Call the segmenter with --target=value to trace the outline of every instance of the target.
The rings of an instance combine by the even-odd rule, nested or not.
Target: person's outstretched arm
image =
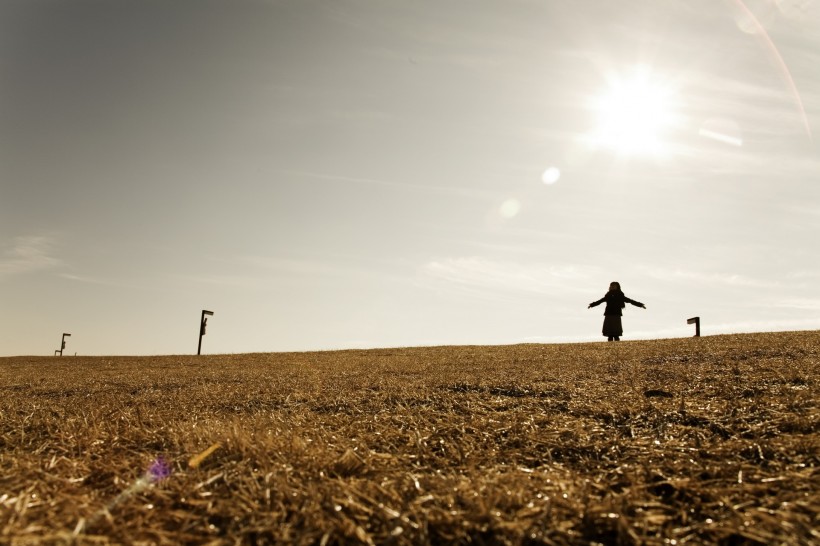
[[[635,300],[633,300],[625,296],[624,300],[629,303],[635,306],[646,309],[646,305],[642,303]]]
[[[605,297],[589,304],[588,307],[589,308],[595,307],[595,306],[599,305],[605,301]]]

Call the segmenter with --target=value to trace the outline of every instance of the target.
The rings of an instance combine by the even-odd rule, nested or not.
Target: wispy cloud
[[[74,282],[86,284],[124,289],[135,289],[144,288],[144,287],[136,283],[125,282],[121,280],[98,277],[94,277],[85,275],[79,275],[68,273],[60,273],[58,277]]]
[[[744,333],[808,330],[820,327],[820,319],[811,318],[809,319],[790,319],[728,322],[714,323],[707,322],[701,326],[702,336]],[[690,337],[694,334],[694,327],[689,325],[674,327],[629,331],[629,339],[656,339]]]
[[[17,236],[4,250],[0,259],[0,278],[7,276],[22,274],[54,268],[62,264],[61,260],[53,255],[56,242],[53,237],[42,235]]]
[[[186,284],[201,284],[225,288],[238,288],[258,291],[273,290],[279,285],[271,278],[264,278],[260,276],[256,276],[236,274],[198,274],[196,275],[175,275],[173,278]]]
[[[812,311],[820,311],[820,299],[804,298],[795,298],[791,299],[786,299],[775,303],[776,307],[791,309],[807,310]]]
[[[707,285],[734,286],[752,288],[774,288],[782,286],[780,282],[754,278],[734,273],[720,272],[706,272],[658,267],[642,266],[641,268],[646,276],[667,281],[687,281]]]
[[[790,273],[785,277],[791,281],[814,281],[820,279],[820,270],[798,270]]]
[[[331,182],[347,183],[395,188],[400,190],[447,195],[453,195],[461,197],[469,197],[486,198],[495,196],[494,192],[487,191],[474,188],[450,186],[446,187],[412,183],[408,183],[392,180],[375,179],[366,177],[352,176],[305,171],[289,170],[280,170],[281,173]]]
[[[282,274],[307,275],[328,275],[351,270],[352,268],[344,267],[321,260],[296,259],[262,255],[244,255],[235,257],[235,262],[245,268],[250,268],[267,272],[272,272]]]
[[[791,214],[793,216],[805,216],[815,221],[820,217],[820,205],[805,202],[790,204],[784,207],[785,211]],[[820,164],[818,164],[816,171],[820,171]]]
[[[717,334],[786,331],[810,329],[817,329],[820,325],[820,319],[814,318],[808,319],[796,319],[761,321],[727,322],[708,326],[707,335]]]
[[[425,278],[446,283],[454,287],[474,291],[545,294],[554,294],[559,291],[576,290],[579,282],[593,278],[597,269],[587,266],[569,265],[524,264],[505,261],[498,261],[482,257],[458,257],[429,262],[420,269]]]
[[[404,50],[391,50],[383,47],[371,48],[371,53],[374,57],[397,61],[404,61],[414,65],[443,64],[475,70],[486,70],[495,69],[502,64],[502,58],[497,55],[476,55],[449,53],[444,54],[440,52],[420,53],[409,53]]]
[[[213,259],[215,272],[179,275],[175,278],[183,281],[216,286],[258,290],[276,290],[284,284],[294,284],[313,283],[321,281],[334,282],[344,279],[401,279],[390,272],[391,264],[372,260],[364,263],[342,256],[325,256],[320,259],[296,258],[261,255],[240,255],[227,259]]]
[[[711,110],[738,114],[738,121],[747,121],[750,125],[771,126],[763,122],[769,121],[766,115],[779,114],[781,123],[789,124],[800,120],[800,112],[796,111],[789,88],[781,81],[775,78],[763,79],[740,79],[736,75],[693,73],[691,77],[697,83],[687,95],[687,101],[695,110],[705,112]]]

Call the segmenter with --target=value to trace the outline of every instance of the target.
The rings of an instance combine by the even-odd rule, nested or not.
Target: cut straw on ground
[[[797,332],[614,343],[410,348],[308,353],[149,357],[19,357],[0,360],[0,544],[504,544],[586,545],[593,544],[817,544],[820,540],[820,409],[817,378],[820,371],[820,332]]]

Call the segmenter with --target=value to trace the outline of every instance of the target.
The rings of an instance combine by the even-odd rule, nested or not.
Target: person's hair
[[[621,291],[621,288],[619,282],[612,281],[610,284],[609,290],[612,291],[614,290]]]

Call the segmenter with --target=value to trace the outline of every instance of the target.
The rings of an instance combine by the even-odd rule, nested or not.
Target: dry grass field
[[[0,359],[0,541],[4,544],[544,544],[549,545],[632,544],[820,544],[820,525],[820,331],[611,343],[413,348],[308,353],[141,357],[21,357]]]

